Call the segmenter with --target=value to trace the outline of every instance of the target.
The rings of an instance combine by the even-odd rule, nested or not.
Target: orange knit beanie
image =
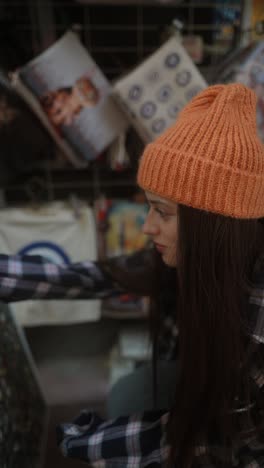
[[[143,189],[173,201],[199,209],[237,218],[257,218],[264,217],[264,148],[257,135],[256,120],[256,97],[253,91],[241,84],[212,85],[199,94],[183,109],[174,125],[168,129],[153,142],[147,145],[140,161],[138,173],[138,183]]]

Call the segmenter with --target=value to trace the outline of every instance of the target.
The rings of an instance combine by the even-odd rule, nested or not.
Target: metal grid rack
[[[239,38],[236,34],[235,24],[240,21],[243,2],[236,0],[207,2],[203,1],[172,1],[168,2],[160,1],[127,1],[119,2],[115,1],[67,0],[0,0],[0,21],[7,26],[1,29],[0,34],[4,40],[8,36],[15,43],[14,36],[20,39],[16,44],[20,46],[20,59],[24,62],[38,53],[53,42],[68,29],[72,28],[79,32],[82,40],[96,61],[110,80],[115,79],[132,68],[158,47],[164,39],[169,27],[176,18],[183,22],[183,33],[200,34],[208,47],[208,51],[205,56],[204,64],[209,65],[218,61],[222,54],[228,52]],[[223,36],[223,30],[230,32]],[[218,48],[212,48],[217,42]]]
[[[25,63],[50,45],[67,30],[71,28],[78,32],[83,42],[108,79],[112,81],[131,70],[147,56],[159,47],[169,33],[169,29],[176,18],[183,23],[183,34],[200,34],[206,44],[204,58],[199,67],[210,83],[210,71],[233,50],[240,39],[240,23],[243,2],[237,0],[207,1],[190,0],[184,1],[166,1],[107,0],[0,0],[0,44],[0,64],[3,68],[12,69]],[[24,184],[9,187],[6,191],[7,199],[11,203],[17,200],[30,199],[31,195],[28,186],[36,186],[43,198],[48,200],[63,197],[71,191],[92,198],[98,193],[101,180],[110,192],[112,183],[116,193],[124,194],[131,191],[128,187],[132,187],[131,176],[115,175],[108,172],[106,176],[93,164],[86,170],[81,170],[87,184],[80,184],[80,172],[70,168],[67,170],[55,173],[49,166],[39,174],[33,174],[33,182],[28,181]]]

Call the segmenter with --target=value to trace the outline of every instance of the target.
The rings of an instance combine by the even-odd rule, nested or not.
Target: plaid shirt
[[[105,422],[97,414],[85,411],[72,423],[61,424],[57,429],[58,442],[64,455],[84,460],[94,467],[115,468],[157,467],[164,465],[168,457],[169,447],[166,440],[166,430],[169,414],[168,410],[160,411],[153,411],[122,417]],[[104,270],[99,263],[85,262],[69,265],[55,265],[38,256],[14,256],[0,255],[0,299],[6,302],[10,302],[28,299],[66,299],[103,298],[122,293],[124,289],[119,283],[113,280],[110,273]],[[249,371],[252,390],[252,394],[262,393],[264,389],[264,259],[261,258],[256,266],[253,281],[254,287],[248,299],[248,312],[245,325],[254,350]],[[257,437],[247,432],[233,448],[233,461],[230,467],[249,468],[257,468],[264,467],[264,444]],[[224,459],[224,453],[220,446],[208,436],[208,440],[204,440],[196,447],[195,467],[213,468]],[[163,346],[160,347],[162,356],[168,359],[174,357],[177,344],[177,328],[171,312],[167,309],[163,318],[162,336],[164,334]],[[238,411],[241,427],[241,434],[249,429],[249,412]],[[255,405],[253,412],[254,421],[258,419],[258,409]],[[164,342],[168,343],[167,350]]]

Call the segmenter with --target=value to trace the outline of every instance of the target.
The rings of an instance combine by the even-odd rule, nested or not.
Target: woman
[[[44,264],[42,272],[39,258],[35,260],[35,267],[30,269],[29,258],[17,259],[21,268],[16,264],[10,267],[14,259],[0,258],[0,273],[14,278],[3,278],[0,287],[0,296],[12,300],[28,297],[30,289],[41,289],[38,282],[43,281],[44,297],[61,297],[68,286],[75,286],[75,297],[100,297],[115,294],[127,289],[153,296],[152,329],[154,357],[153,383],[156,390],[156,404],[141,414],[124,415],[109,421],[103,421],[95,414],[84,411],[73,424],[62,424],[58,429],[58,439],[63,453],[67,456],[81,458],[93,466],[116,467],[144,467],[165,466],[185,468],[196,467],[238,467],[248,468],[264,466],[264,345],[263,308],[264,284],[263,227],[260,220],[264,215],[264,149],[257,135],[256,124],[256,99],[254,93],[241,84],[211,86],[194,98],[182,111],[175,124],[146,148],[140,161],[138,176],[138,184],[145,192],[150,207],[143,231],[152,238],[158,257],[154,263],[151,251],[128,258],[113,259],[103,264],[82,264],[63,269],[57,266],[53,271]],[[159,378],[159,368],[156,364],[162,359],[171,360],[170,372],[173,378],[165,392],[169,407],[162,408],[159,399],[159,389],[163,387],[165,380]],[[169,395],[173,387],[173,398]]]

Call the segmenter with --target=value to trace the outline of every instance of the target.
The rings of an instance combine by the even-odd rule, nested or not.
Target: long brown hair
[[[171,447],[171,465],[177,456],[177,464],[183,468],[192,466],[195,446],[204,435],[213,430],[219,437],[226,447],[235,435],[231,412],[234,402],[241,389],[241,364],[245,361],[246,341],[243,325],[246,309],[246,300],[249,293],[251,272],[256,258],[262,250],[263,228],[258,220],[241,220],[205,212],[179,204],[179,227],[177,249],[177,262],[176,275],[178,296],[176,313],[179,330],[179,349],[180,377],[176,390],[174,406],[171,411],[167,437]],[[156,327],[156,340],[159,327]],[[246,392],[244,380],[243,387]]]

